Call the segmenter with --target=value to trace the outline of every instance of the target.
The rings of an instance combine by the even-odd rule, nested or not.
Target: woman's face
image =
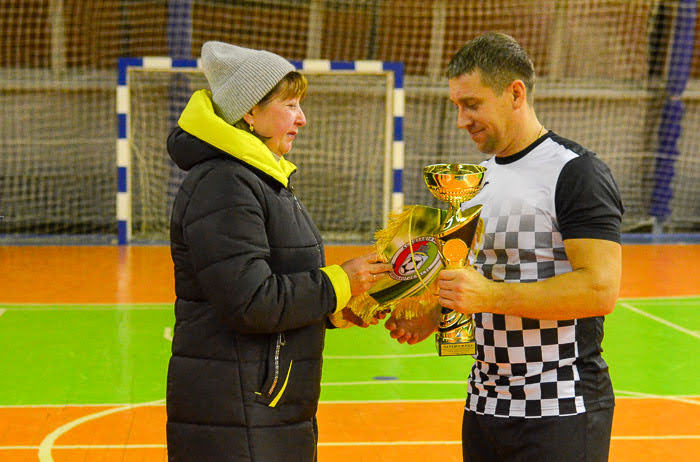
[[[299,97],[293,97],[285,98],[275,97],[268,103],[262,106],[255,106],[251,111],[252,119],[252,123],[255,133],[266,139],[264,142],[271,151],[279,156],[283,156],[291,150],[293,142],[300,128],[306,124],[305,116],[301,108]]]

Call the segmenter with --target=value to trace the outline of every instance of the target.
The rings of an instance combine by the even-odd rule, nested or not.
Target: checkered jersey
[[[618,240],[622,208],[614,181],[604,164],[583,148],[550,132],[520,153],[506,158],[493,157],[482,164],[487,167],[481,192],[473,199],[463,204],[463,208],[483,203],[484,242],[474,266],[487,278],[504,283],[531,283],[572,271],[564,247],[563,238],[584,237]],[[468,385],[467,408],[475,413],[506,417],[536,417],[572,415],[594,408],[612,405],[612,388],[605,363],[600,356],[603,318],[560,320],[539,320],[489,313],[474,313],[477,350]],[[610,198],[598,203],[600,194],[609,194]]]

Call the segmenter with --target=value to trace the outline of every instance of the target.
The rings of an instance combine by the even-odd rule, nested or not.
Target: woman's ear
[[[252,125],[253,121],[252,108],[250,111],[245,114],[244,113],[243,120],[250,125]]]

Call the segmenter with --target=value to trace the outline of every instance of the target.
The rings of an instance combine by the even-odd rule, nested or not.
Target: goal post
[[[289,157],[300,169],[291,180],[326,241],[367,243],[373,239],[374,232],[385,225],[390,211],[400,211],[403,206],[404,139],[403,135],[404,97],[403,63],[371,60],[341,61],[311,59],[290,62],[309,79],[309,89],[303,105],[308,122]],[[122,245],[137,241],[167,241],[170,209],[177,188],[184,175],[170,160],[166,151],[167,134],[172,126],[167,112],[172,112],[173,100],[186,101],[194,90],[208,87],[199,60],[180,60],[165,57],[119,58],[116,100],[118,125],[116,214],[118,225],[118,243]]]

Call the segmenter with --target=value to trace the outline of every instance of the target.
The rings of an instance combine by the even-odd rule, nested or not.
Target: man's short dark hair
[[[479,71],[484,84],[490,87],[499,94],[515,80],[522,80],[529,94],[533,92],[535,80],[535,72],[533,63],[525,51],[515,39],[503,33],[490,32],[479,36],[470,41],[457,52],[448,65],[446,74],[449,80],[464,74],[469,74],[475,70]]]

